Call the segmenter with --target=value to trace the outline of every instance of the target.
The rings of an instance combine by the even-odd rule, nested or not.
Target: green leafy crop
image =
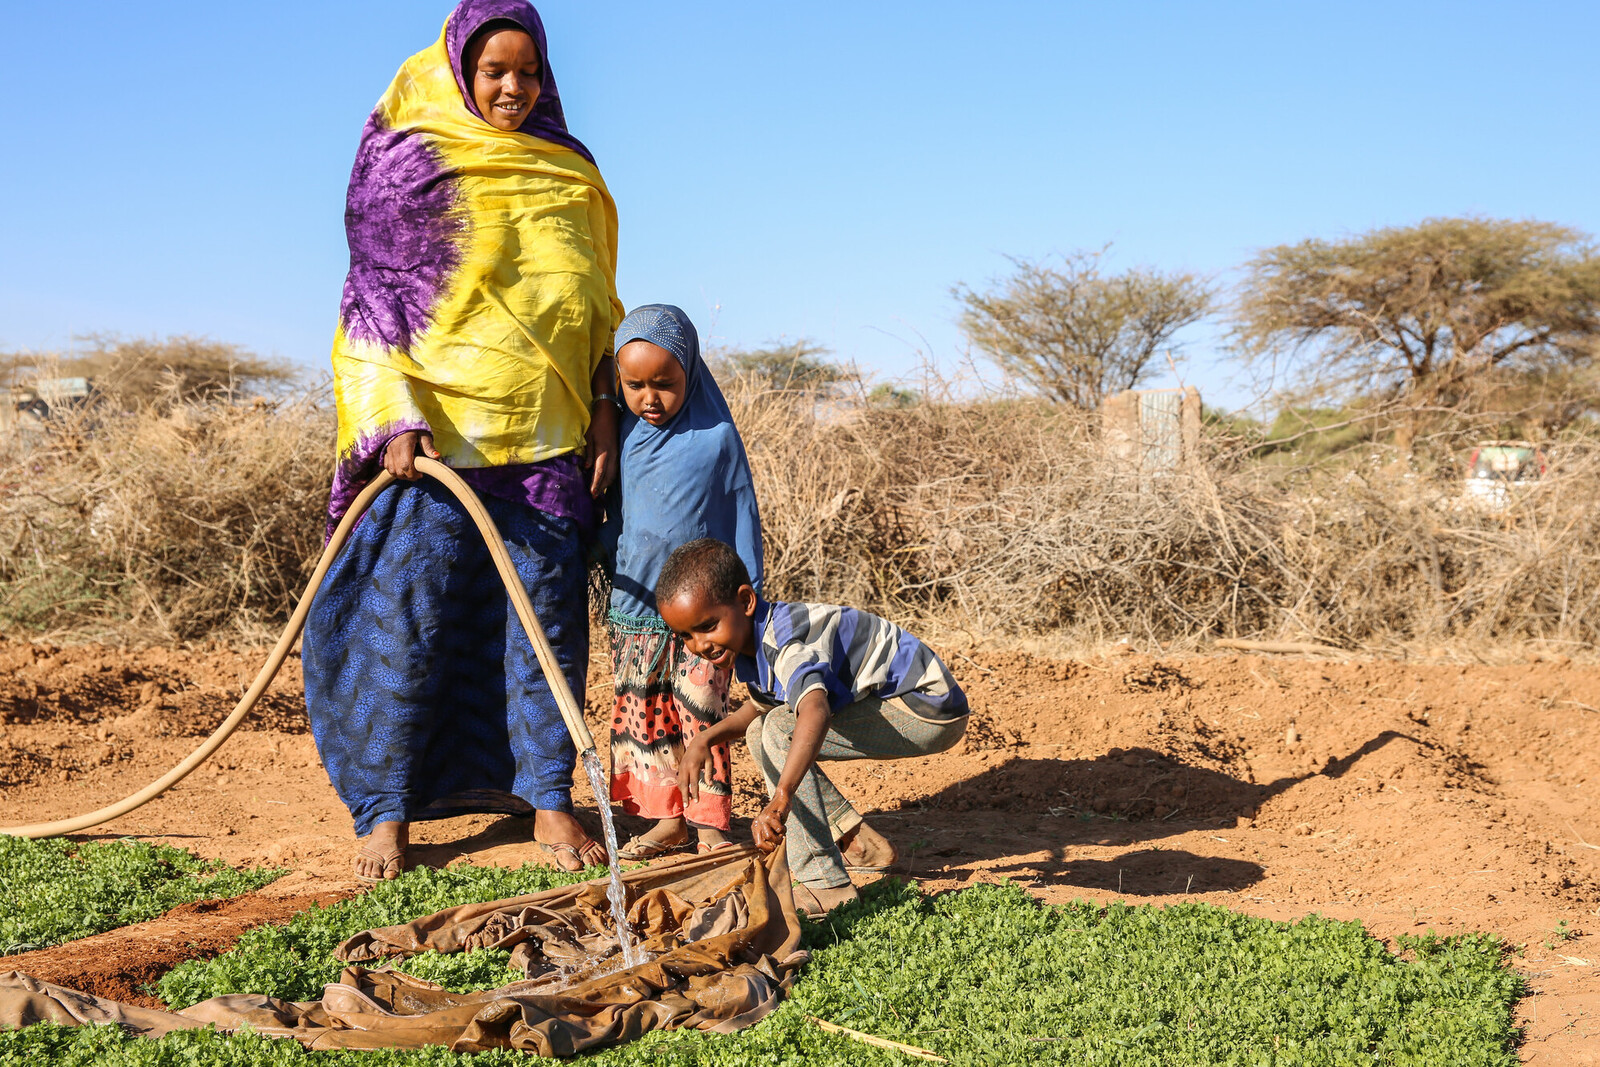
[[[394,880],[378,883],[367,894],[301,913],[285,924],[258,927],[244,934],[232,950],[213,959],[189,961],[168,972],[159,982],[160,997],[177,1009],[226,993],[256,992],[294,1001],[319,997],[323,986],[336,980],[343,965],[332,958],[333,949],[343,940],[366,929],[402,923],[460,904],[506,898],[539,891],[596,876],[602,870],[568,873],[529,864],[519,869],[462,865],[441,869],[418,867]],[[406,960],[405,971],[457,991],[493,988],[520,977],[506,968],[510,953],[499,950],[459,954],[423,953]]]
[[[280,869],[234,870],[219,861],[202,861],[184,850],[128,840],[103,843],[79,843],[58,839],[33,841],[0,834],[0,955],[50,946],[155,917],[180,904],[203,899],[232,896],[262,887],[286,872]]]
[[[922,1062],[823,1032],[806,1020],[811,1014],[855,1029],[930,1049],[956,1064],[1253,1065],[1509,1067],[1516,1062],[1511,1008],[1522,989],[1520,979],[1501,965],[1501,944],[1491,936],[1403,939],[1400,956],[1390,953],[1356,924],[1311,917],[1292,924],[1253,918],[1198,903],[1163,908],[1089,905],[1041,906],[1013,886],[982,886],[933,898],[897,881],[869,888],[863,900],[805,928],[813,958],[785,1003],[761,1024],[731,1036],[663,1032],[586,1058],[596,1066],[727,1067],[749,1064],[825,1067]],[[338,971],[325,954],[339,938],[368,925],[396,922],[450,904],[536,889],[573,878],[533,868],[516,872],[462,869],[411,873],[359,900],[307,913],[275,933],[260,931],[220,960],[187,966],[181,990],[163,983],[163,994],[176,1003],[250,985],[256,991],[303,997]],[[0,1036],[0,1064],[102,1064],[119,1067],[279,1064],[297,1067],[499,1067],[528,1062],[518,1053],[453,1054],[445,1050],[304,1053],[297,1045],[251,1036],[188,1031],[151,1043],[104,1028],[34,1027]],[[451,976],[463,987],[503,980],[504,955],[476,953],[486,959],[482,971]]]
[[[819,965],[793,999],[805,1012],[867,1032],[931,1048],[956,1063],[1233,1064],[1512,1064],[1512,1004],[1521,991],[1521,979],[1501,966],[1501,944],[1491,937],[1403,939],[1403,956],[1392,955],[1357,924],[1313,916],[1289,925],[1192,902],[1164,908],[1083,904],[1041,908],[1016,887],[987,886],[929,899],[902,888],[835,914],[829,933],[837,941],[817,954]]]

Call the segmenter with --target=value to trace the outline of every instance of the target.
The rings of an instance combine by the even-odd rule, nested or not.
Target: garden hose
[[[328,541],[311,578],[284,631],[249,689],[215,731],[180,763],[146,787],[110,805],[79,816],[22,826],[0,827],[0,835],[37,839],[79,832],[134,811],[178,783],[211,756],[240,725],[263,695],[301,634],[312,600],[355,524],[380,493],[397,480],[384,470],[357,497]],[[441,482],[454,494],[474,521],[485,542],[557,702],[560,712],[580,754],[594,747],[594,740],[511,560],[503,539],[480,499],[456,472],[437,460],[418,455],[415,468]]]

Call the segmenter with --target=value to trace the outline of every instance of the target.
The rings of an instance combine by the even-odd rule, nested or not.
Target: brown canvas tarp
[[[509,1047],[552,1057],[628,1041],[655,1029],[698,1029],[727,1033],[755,1022],[775,1007],[804,960],[783,849],[766,858],[752,849],[725,849],[624,874],[631,924],[639,933],[649,961],[614,973],[616,942],[602,880],[505,900],[453,908],[403,925],[366,931],[340,944],[335,956],[350,964],[318,1001],[291,1003],[256,994],[226,994],[175,1013],[143,1008],[94,997],[12,972],[0,973],[0,1025],[118,1023],[147,1036],[210,1025],[229,1031],[247,1024],[263,1035],[293,1038],[310,1049],[414,1047],[437,1044],[464,1052]],[[487,947],[507,948],[526,979],[494,990],[458,995],[381,965],[421,951],[458,952]]]

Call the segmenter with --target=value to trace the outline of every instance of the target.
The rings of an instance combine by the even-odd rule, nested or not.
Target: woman
[[[583,700],[588,652],[585,538],[593,529],[594,502],[615,477],[617,431],[610,338],[623,312],[615,293],[615,207],[588,151],[566,128],[539,16],[524,0],[462,0],[433,46],[407,60],[366,124],[352,174],[345,213],[351,259],[333,351],[339,433],[329,518],[336,523],[380,465],[408,483],[385,492],[361,522],[313,603],[303,644],[307,703],[320,755],[362,838],[354,870],[369,881],[399,876],[412,821],[482,811],[535,815],[534,835],[566,870],[605,860],[573,815],[570,789],[576,754],[551,692],[477,531],[447,490],[414,470],[418,452],[445,460],[475,487],[495,519],[575,695]]]

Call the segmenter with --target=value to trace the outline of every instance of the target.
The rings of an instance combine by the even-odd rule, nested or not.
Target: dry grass
[[[277,403],[152,405],[119,414],[109,407],[84,412],[53,426],[51,432],[0,459],[0,625],[103,635],[110,630],[149,641],[179,641],[226,634],[260,638],[284,622],[321,547],[334,424],[330,410],[314,399]]]
[[[1552,450],[1553,474],[1533,486],[1513,493],[1503,511],[1475,507],[1460,495],[1459,475],[1444,469],[1434,479],[1400,472],[1381,455],[1336,477],[1328,473],[1298,478],[1282,508],[1287,517],[1278,533],[1285,571],[1293,577],[1279,598],[1284,626],[1367,647],[1465,645],[1469,652],[1507,643],[1546,644],[1572,650],[1592,650],[1600,641],[1600,508],[1600,439],[1573,434]]]
[[[1234,486],[1182,477],[1147,484],[1100,453],[1090,421],[1073,409],[1017,399],[962,403],[947,397],[903,407],[856,405],[816,415],[780,397],[745,392],[730,389],[755,467],[768,546],[770,591],[778,597],[843,601],[982,638],[992,635],[1065,630],[1089,642],[1129,635],[1164,642],[1202,634],[1252,631],[1270,623],[1269,596],[1256,595],[1256,539],[1240,529],[1268,523],[1269,505]]]
[[[1017,399],[956,400],[933,381],[918,404],[875,404],[860,396],[820,399],[749,380],[726,389],[751,454],[763,510],[772,596],[856,604],[942,634],[980,640],[1044,634],[1086,644],[1128,638],[1141,645],[1193,647],[1220,636],[1312,639],[1349,648],[1419,651],[1540,643],[1571,652],[1595,648],[1600,628],[1600,440],[1572,434],[1553,453],[1555,473],[1498,514],[1460,506],[1455,478],[1403,475],[1380,457],[1333,473],[1250,462],[1215,442],[1204,470],[1144,483],[1101,453],[1086,418],[1068,409]],[[0,460],[0,625],[176,641],[227,635],[263,636],[285,620],[320,548],[333,424],[325,404],[307,401],[149,405],[132,414],[93,413]]]
[[[1421,479],[1381,456],[1354,470],[1292,470],[1243,461],[1215,441],[1203,470],[1144,482],[1101,451],[1084,416],[1068,409],[1022,400],[955,401],[947,395],[907,407],[796,404],[794,396],[734,386],[728,390],[755,466],[768,545],[770,591],[777,597],[844,601],[982,640],[991,636],[1057,632],[1080,644],[1127,638],[1141,644],[1193,646],[1209,636],[1306,637],[1351,648],[1412,649],[1536,641],[1584,650],[1600,640],[1600,491],[1600,441],[1573,434],[1555,453],[1556,473],[1497,514],[1460,506],[1458,472],[1444,469]]]

